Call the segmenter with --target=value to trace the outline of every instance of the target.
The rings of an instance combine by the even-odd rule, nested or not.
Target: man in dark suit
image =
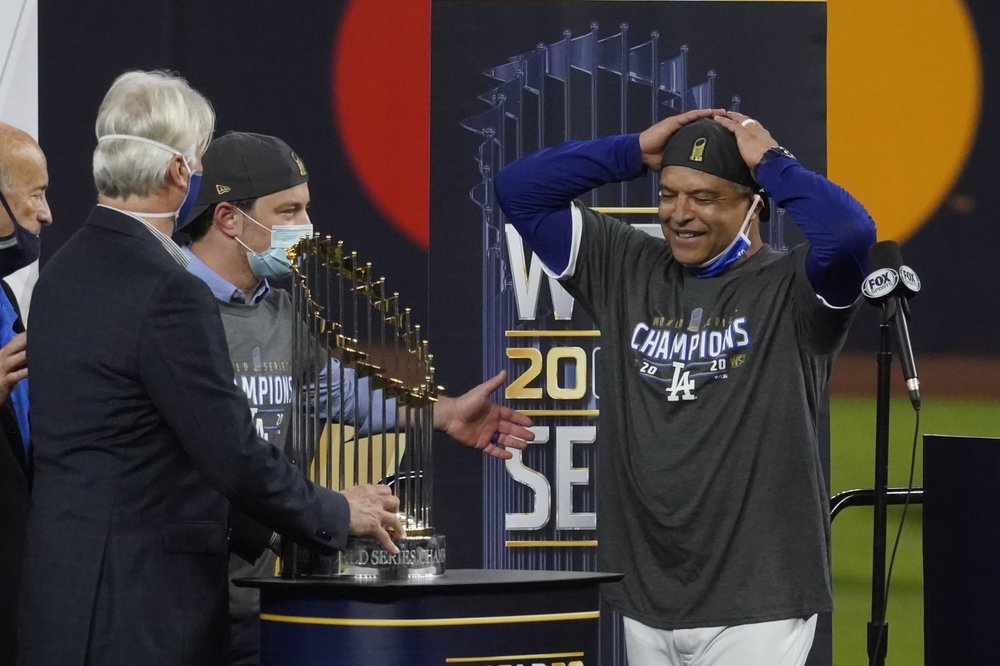
[[[85,224],[48,262],[34,291],[29,349],[35,473],[18,622],[22,664],[186,664],[224,664],[227,644],[227,500],[284,536],[328,553],[344,545],[348,533],[374,536],[395,553],[390,535],[403,536],[396,501],[383,486],[362,486],[337,494],[310,484],[278,451],[257,438],[246,401],[234,383],[223,328],[211,292],[185,269],[185,257],[169,237],[197,195],[201,157],[212,133],[214,115],[208,102],[181,78],[160,72],[129,72],[116,79],[99,109],[93,173],[100,200]]]
[[[13,665],[16,660],[16,615],[23,543],[30,494],[30,431],[28,421],[28,407],[26,355],[26,336],[15,296],[7,284],[0,281],[0,448],[0,540],[0,666]],[[29,134],[0,122],[0,264],[0,277],[5,277],[37,260],[39,252],[39,235],[42,227],[52,222],[46,198],[48,179],[45,157],[37,143]]]

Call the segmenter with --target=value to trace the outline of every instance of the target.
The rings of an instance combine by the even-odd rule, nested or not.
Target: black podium
[[[992,438],[932,435],[924,435],[924,518],[923,525],[925,662],[927,666],[974,666],[999,664],[997,637],[1000,627],[1000,525],[995,512],[997,480],[1000,476],[1000,439]]]
[[[253,579],[237,581],[237,585],[258,587],[261,591],[261,666],[371,666],[375,665],[440,666],[453,663],[497,666],[501,664],[593,666],[599,663],[600,584],[621,579],[621,574],[545,571],[455,570],[436,577],[395,580],[374,580],[345,578]]]

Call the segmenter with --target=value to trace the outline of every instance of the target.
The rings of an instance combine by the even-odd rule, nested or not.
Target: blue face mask
[[[274,280],[284,278],[291,274],[291,262],[287,254],[287,249],[303,238],[311,236],[313,232],[313,224],[289,225],[278,225],[269,229],[242,210],[236,209],[248,219],[262,228],[270,230],[271,236],[271,242],[268,248],[262,252],[255,252],[238,238],[234,239],[247,250],[250,269],[255,276],[263,280]]]
[[[189,175],[187,190],[177,210],[169,213],[135,213],[141,217],[153,219],[159,218],[161,219],[174,218],[174,232],[186,225],[188,216],[196,203],[200,189],[202,173],[192,171],[184,155],[179,151],[167,145],[141,136],[121,134],[109,134],[98,138],[99,143],[106,140],[121,139],[145,143],[180,156]]]
[[[188,218],[192,209],[195,205],[199,194],[203,174],[200,172],[194,172],[189,170],[190,176],[187,191],[175,215],[174,222],[174,231],[181,229],[190,221]],[[186,159],[184,164],[187,165]]]
[[[741,258],[751,248],[751,242],[746,233],[752,216],[757,206],[761,201],[761,197],[756,193],[751,204],[741,227],[737,234],[729,245],[712,259],[693,267],[693,271],[696,277],[705,278],[717,276]]]
[[[37,260],[40,255],[40,237],[24,229],[17,221],[4,195],[0,191],[0,200],[13,225],[14,232],[9,236],[0,238],[0,277],[5,277]]]

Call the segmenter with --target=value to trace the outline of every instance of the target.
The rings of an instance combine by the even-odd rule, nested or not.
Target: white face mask
[[[693,268],[695,275],[702,278],[713,277],[719,274],[742,257],[750,248],[751,242],[746,233],[752,216],[757,206],[762,200],[759,194],[755,194],[753,199],[743,222],[738,232],[730,244],[713,258]]]
[[[260,279],[278,279],[286,277],[291,273],[291,263],[287,254],[287,249],[303,238],[311,236],[313,232],[313,224],[287,225],[278,225],[269,229],[242,210],[236,209],[253,223],[270,232],[271,240],[269,247],[262,252],[255,252],[236,236],[235,240],[247,250],[251,272]]]
[[[180,156],[189,174],[189,180],[185,195],[176,211],[171,212],[151,213],[131,211],[142,217],[153,219],[174,219],[174,231],[176,231],[187,223],[187,218],[196,201],[200,188],[202,173],[192,171],[184,155],[178,150],[167,145],[141,136],[122,134],[108,134],[98,138],[98,143],[108,140],[129,140],[147,144]]]

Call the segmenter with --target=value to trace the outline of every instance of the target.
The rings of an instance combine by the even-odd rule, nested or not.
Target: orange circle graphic
[[[962,0],[831,0],[828,4],[828,123],[827,127],[829,176],[861,200],[876,221],[879,239],[905,241],[937,210],[952,188],[963,167],[974,142],[980,116],[982,84],[980,49],[971,18]]]

